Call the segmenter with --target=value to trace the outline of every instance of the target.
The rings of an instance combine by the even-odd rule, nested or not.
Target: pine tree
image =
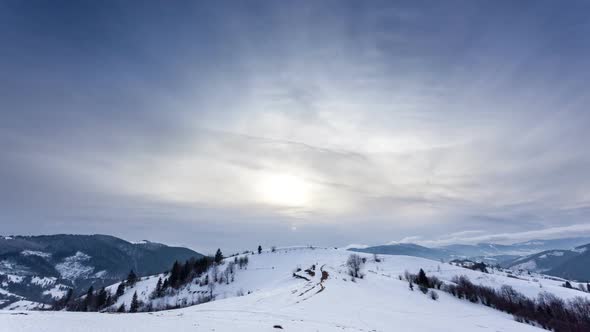
[[[182,267],[178,261],[175,261],[171,271],[170,270],[169,284],[170,286],[175,288],[179,286],[182,271]]]
[[[426,287],[428,287],[429,281],[423,269],[420,269],[417,280],[418,285]]]
[[[119,297],[123,295],[124,295],[125,289],[125,282],[121,281],[123,282],[120,282],[117,288],[116,292],[116,296]]]
[[[260,244],[258,247],[258,254],[261,254],[262,250],[262,248]]]
[[[157,282],[156,287],[156,291],[159,293],[162,289],[162,281],[161,277],[160,277]]]
[[[107,304],[107,300],[108,294],[105,288],[103,286],[98,293],[95,300],[95,305],[97,310],[99,310]]]
[[[130,303],[130,308],[129,312],[134,313],[138,311],[139,307],[139,303],[138,299],[137,292],[135,291],[132,298],[131,305]]]
[[[168,288],[169,286],[169,281],[167,277],[166,280],[165,278],[161,288],[162,292]]]
[[[215,255],[214,260],[217,264],[221,263],[224,257],[220,249],[218,248]]]
[[[127,284],[131,287],[133,287],[135,284],[137,280],[137,276],[132,269],[128,275],[127,280]]]
[[[187,280],[189,276],[192,269],[192,264],[187,260],[183,266],[181,272],[180,278],[181,284],[185,283]]]
[[[121,304],[117,310],[118,313],[124,313],[126,311],[124,302],[123,304]]]
[[[94,307],[94,290],[93,286],[90,286],[87,292],[87,294],[84,303],[85,311],[93,311]]]
[[[156,297],[161,297],[163,294],[162,284],[162,280],[161,277],[160,277],[157,282],[155,290],[153,294],[153,297],[158,298]]]

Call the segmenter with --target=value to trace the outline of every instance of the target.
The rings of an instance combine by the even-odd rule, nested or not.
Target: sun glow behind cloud
[[[256,190],[262,202],[278,206],[295,207],[308,207],[312,199],[310,184],[306,183],[303,178],[289,174],[270,174],[268,175],[263,175],[256,186]]]

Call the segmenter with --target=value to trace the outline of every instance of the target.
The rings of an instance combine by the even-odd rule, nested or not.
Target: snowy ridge
[[[39,251],[27,250],[25,250],[21,252],[21,255],[26,256],[40,256],[38,257],[48,258],[52,256],[50,253],[47,253]]]

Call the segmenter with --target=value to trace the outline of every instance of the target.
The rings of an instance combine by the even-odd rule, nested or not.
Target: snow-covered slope
[[[286,331],[473,331],[481,330],[500,331],[538,331],[535,327],[516,322],[510,315],[439,292],[440,298],[435,301],[418,291],[410,291],[407,282],[398,279],[406,270],[415,273],[422,267],[429,275],[436,275],[447,281],[458,275],[467,275],[473,282],[498,287],[507,283],[528,296],[535,296],[545,290],[566,299],[587,294],[561,287],[560,282],[531,276],[509,277],[506,272],[483,273],[425,259],[405,256],[381,256],[382,262],[374,262],[371,255],[365,255],[367,262],[363,269],[364,277],[353,282],[347,273],[346,260],[351,253],[343,250],[327,249],[291,248],[248,256],[250,260],[247,270],[237,270],[233,284],[217,284],[214,291],[216,301],[181,309],[148,313],[118,314],[55,312],[26,312],[23,316],[0,312],[0,331],[37,331],[42,327],[44,331],[162,331],[172,327],[177,330],[222,331],[278,331],[272,326],[279,325]],[[130,294],[135,292],[146,301],[158,278],[152,277],[141,281],[118,300],[129,306]],[[293,272],[298,268],[306,269],[316,265],[316,275],[312,277],[302,271],[297,273],[310,279],[309,281],[293,277]],[[206,291],[205,287],[193,285],[185,293]],[[329,273],[328,279],[321,282],[321,270]],[[235,296],[242,291],[246,296]]]

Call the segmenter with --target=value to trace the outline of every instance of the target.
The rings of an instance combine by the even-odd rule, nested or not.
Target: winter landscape
[[[590,2],[583,0],[551,1],[409,1],[299,0],[294,1],[92,0],[0,0],[0,332],[185,331],[411,332],[518,331],[590,332],[590,155],[586,146],[590,139]]]

